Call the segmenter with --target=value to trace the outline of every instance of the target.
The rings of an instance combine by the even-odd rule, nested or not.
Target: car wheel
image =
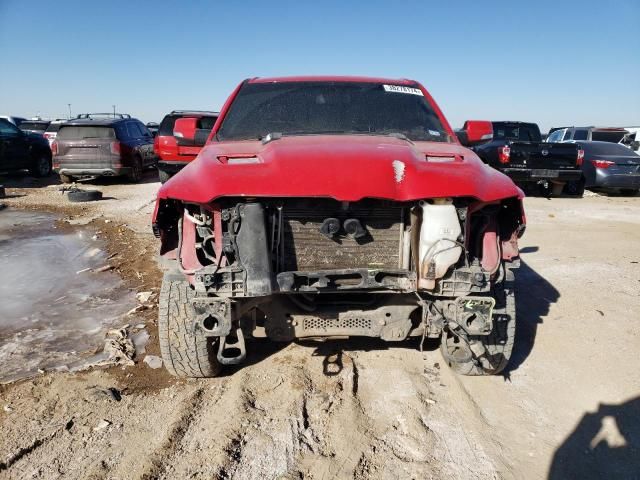
[[[67,195],[69,202],[83,202],[94,201],[102,199],[103,195],[101,191],[95,190],[70,190]]]
[[[221,365],[217,359],[218,339],[204,336],[193,328],[195,313],[191,301],[195,293],[183,276],[175,273],[166,273],[163,279],[159,300],[158,332],[161,353],[165,367],[173,376],[194,378],[215,377],[220,373]]]
[[[636,196],[639,192],[640,190],[636,189],[621,189],[620,191],[621,195],[628,196]]]
[[[51,157],[45,154],[41,154],[36,160],[33,166],[30,170],[30,175],[41,178],[47,177],[51,174],[52,168],[52,164]]]
[[[564,188],[564,193],[571,196],[583,197],[585,189],[585,181],[584,177],[579,180],[567,182]]]
[[[468,344],[448,329],[443,330],[440,348],[446,363],[456,372],[463,375],[491,375],[500,373],[507,365],[511,357],[515,338],[516,319],[514,283],[514,274],[510,269],[506,269],[505,280],[494,286],[494,296],[496,303],[493,313],[493,329],[489,335],[468,336]]]
[[[160,182],[164,184],[165,183],[171,178],[171,176],[168,172],[159,169],[158,171],[159,177]]]
[[[73,183],[75,180],[76,179],[72,176],[67,175],[63,174],[60,174],[59,176],[62,183],[65,184]]]
[[[142,160],[139,156],[134,157],[132,166],[129,175],[128,173],[128,178],[131,182],[135,183],[139,182],[142,178],[143,169],[142,164]]]

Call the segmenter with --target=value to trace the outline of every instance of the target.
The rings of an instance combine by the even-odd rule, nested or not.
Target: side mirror
[[[457,132],[460,142],[466,146],[471,146],[488,141],[492,140],[493,136],[493,129],[491,121],[473,120],[469,120],[464,123],[463,128]]]
[[[173,134],[177,139],[181,139],[193,142],[195,138],[198,120],[197,118],[189,117],[184,117],[176,120],[174,125]]]

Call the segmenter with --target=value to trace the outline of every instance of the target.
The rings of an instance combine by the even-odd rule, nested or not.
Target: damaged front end
[[[219,338],[217,356],[221,364],[239,363],[246,357],[245,338],[264,337],[285,342],[296,338],[361,336],[378,337],[387,341],[400,341],[412,336],[442,338],[449,361],[464,360],[463,356],[486,356],[487,369],[495,368],[494,362],[473,339],[490,336],[499,322],[510,315],[509,290],[513,291],[513,276],[509,270],[519,265],[517,240],[525,228],[520,197],[484,202],[471,197],[451,198],[427,198],[415,201],[398,201],[374,199],[347,202],[326,198],[257,198],[223,197],[205,205],[161,198],[157,206],[153,231],[161,238],[161,254],[172,260],[194,289],[192,328],[196,335]]]

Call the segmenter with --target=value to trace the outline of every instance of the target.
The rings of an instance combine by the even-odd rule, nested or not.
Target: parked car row
[[[551,194],[583,195],[585,188],[619,192],[625,194],[636,194],[640,189],[639,127],[616,128],[606,127],[553,127],[546,136],[542,135],[537,124],[517,121],[467,121],[456,133],[461,143],[471,149],[487,164],[507,175],[527,192],[534,192],[542,186]],[[219,111],[175,110],[167,114],[161,123],[150,122],[145,124],[127,114],[107,113],[82,114],[71,120],[30,120],[14,116],[0,116],[4,120],[28,134],[21,143],[26,146],[34,135],[44,137],[51,147],[52,168],[65,183],[85,176],[125,176],[133,181],[139,180],[143,169],[153,166],[157,167],[160,180],[163,184],[195,158],[205,144],[219,116]],[[34,165],[23,167],[34,159],[23,155],[18,159],[0,164],[0,170],[14,170],[22,167],[34,172]]]
[[[461,142],[473,150],[486,163],[505,174],[527,191],[543,183],[553,194],[566,193],[572,195],[582,196],[586,188],[618,192],[629,195],[636,195],[640,189],[640,157],[634,150],[636,133],[623,128],[568,127],[552,129],[544,142],[537,124],[521,122],[504,122],[468,121],[457,133]]]

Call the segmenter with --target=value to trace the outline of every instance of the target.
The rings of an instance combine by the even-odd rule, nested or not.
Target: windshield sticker
[[[428,131],[430,135],[438,137],[442,134],[438,131],[429,129]]]
[[[382,86],[386,92],[390,92],[410,94],[416,95],[423,96],[422,92],[419,88],[415,88],[403,86],[393,85],[386,85],[386,84]]]

